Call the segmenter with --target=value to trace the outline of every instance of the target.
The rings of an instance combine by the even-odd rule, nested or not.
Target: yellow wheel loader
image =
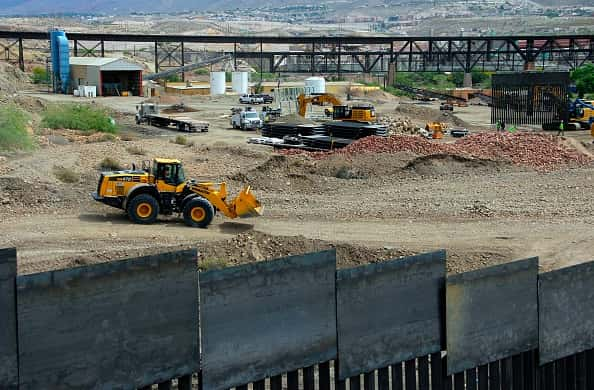
[[[144,162],[142,169],[136,169],[135,165],[131,170],[108,172],[102,172],[98,183],[97,192],[91,194],[95,200],[116,208],[123,209],[134,223],[149,224],[155,222],[159,214],[170,215],[174,213],[182,213],[186,225],[194,227],[207,227],[211,222],[217,210],[230,218],[241,218],[252,217],[261,215],[262,206],[253,194],[249,186],[244,188],[231,202],[227,202],[227,194],[226,183],[199,182],[185,179],[183,167],[179,160],[158,158],[151,162]]]

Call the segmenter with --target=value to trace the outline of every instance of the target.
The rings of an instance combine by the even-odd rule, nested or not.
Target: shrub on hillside
[[[99,167],[105,170],[117,171],[122,170],[122,167],[119,162],[115,159],[110,157],[107,157],[102,160]]]
[[[31,81],[35,84],[48,84],[49,82],[49,76],[47,70],[43,67],[37,66],[32,69]]]
[[[10,104],[8,105],[0,106],[0,150],[25,150],[33,148],[33,142],[31,137],[27,131],[27,123],[28,119],[26,113],[14,105]]]
[[[42,126],[54,129],[67,129],[80,130],[89,133],[97,132],[117,133],[117,127],[112,119],[105,110],[86,104],[61,104],[48,107],[43,113]]]
[[[74,169],[68,168],[61,166],[53,166],[53,172],[54,176],[64,183],[74,183],[79,182],[80,176]]]

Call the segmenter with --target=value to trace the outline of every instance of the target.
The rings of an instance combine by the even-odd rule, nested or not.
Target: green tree
[[[489,81],[490,77],[489,75],[483,72],[476,70],[472,70],[472,78],[473,84],[481,84],[485,83]]]
[[[571,74],[571,79],[575,82],[578,94],[581,99],[585,94],[589,94],[594,93],[594,64],[586,64],[574,70]]]
[[[462,72],[452,72],[450,75],[450,81],[455,84],[456,87],[462,87],[464,83],[464,73]]]
[[[31,79],[34,84],[45,84],[49,83],[49,79],[48,74],[46,68],[38,66],[32,69],[32,74]]]
[[[171,82],[180,82],[182,81],[181,77],[177,74],[173,74],[171,75],[166,77],[166,81]]]

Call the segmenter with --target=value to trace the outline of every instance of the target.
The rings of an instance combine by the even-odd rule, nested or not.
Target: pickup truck
[[[265,100],[257,95],[249,94],[251,95],[244,95],[240,96],[239,101],[240,103],[245,104],[263,104]]]
[[[272,103],[274,99],[273,96],[266,94],[258,94],[254,96],[260,97],[262,98],[264,103],[267,104],[268,104]]]

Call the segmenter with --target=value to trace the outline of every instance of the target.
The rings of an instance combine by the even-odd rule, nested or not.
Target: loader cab
[[[152,173],[155,179],[155,183],[159,192],[179,192],[178,188],[184,186],[186,181],[183,166],[179,160],[167,159],[155,159],[153,163],[153,169]]]

